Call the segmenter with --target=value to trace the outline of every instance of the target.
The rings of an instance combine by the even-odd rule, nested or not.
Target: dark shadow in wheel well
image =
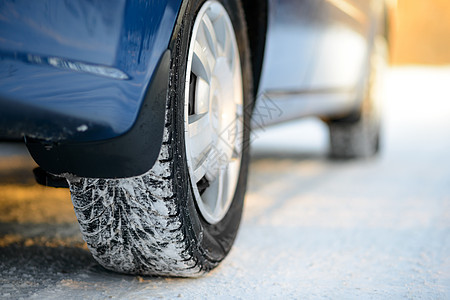
[[[247,26],[247,33],[249,40],[251,55],[252,68],[254,84],[253,88],[255,96],[258,91],[258,87],[260,79],[264,55],[266,34],[267,29],[268,9],[267,0],[242,0]]]

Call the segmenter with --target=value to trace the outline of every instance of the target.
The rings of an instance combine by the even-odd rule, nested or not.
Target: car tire
[[[165,130],[162,148],[156,163],[147,173],[132,178],[110,179],[68,177],[73,203],[83,237],[94,258],[105,268],[119,272],[133,274],[192,277],[201,275],[217,266],[228,254],[236,237],[242,213],[249,161],[249,136],[252,101],[252,78],[246,26],[242,6],[239,0],[225,0],[215,1],[196,0],[187,2],[183,19],[175,34],[175,45],[172,50],[171,74],[166,107]],[[199,54],[192,50],[199,41],[199,34],[209,34],[202,49],[216,47],[217,52],[207,54],[207,60],[216,59],[210,65],[209,93],[200,87],[194,72],[205,71],[205,65],[196,65]],[[196,127],[202,135],[201,143],[211,142],[203,154],[208,163],[200,163],[204,174],[198,172],[198,140],[189,135]],[[205,125],[191,123],[191,119],[206,115],[208,116],[208,138],[198,128]],[[235,115],[227,118],[214,119],[213,110]],[[198,99],[208,99],[207,104],[203,103]],[[215,210],[213,202],[220,202]],[[219,200],[214,200],[214,193]]]
[[[330,153],[330,158],[341,159],[364,158],[371,157],[378,153],[380,148],[380,134],[381,96],[383,75],[387,60],[387,44],[385,38],[381,36],[377,36],[375,40],[370,61],[369,72],[365,85],[364,98],[358,110],[350,115],[343,118],[334,119],[327,122],[329,129]]]

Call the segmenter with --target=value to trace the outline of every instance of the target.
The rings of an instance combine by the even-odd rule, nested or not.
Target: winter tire
[[[249,125],[252,102],[252,78],[246,27],[240,0],[195,0],[187,2],[181,26],[176,30],[172,57],[169,89],[167,98],[164,140],[157,162],[147,173],[137,177],[118,179],[68,178],[74,207],[84,239],[95,259],[107,269],[131,274],[175,276],[198,276],[214,268],[223,260],[230,250],[238,230],[242,212],[249,160],[248,151]]]

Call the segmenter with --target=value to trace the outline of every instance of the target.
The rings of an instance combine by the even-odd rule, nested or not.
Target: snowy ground
[[[243,223],[235,245],[229,256],[217,270],[200,279],[170,279],[119,275],[104,270],[93,261],[81,240],[67,190],[35,186],[28,174],[33,162],[14,154],[23,150],[11,146],[0,148],[0,246],[0,298],[88,298],[92,299],[117,298],[143,299],[148,298],[238,298],[249,299],[272,298],[421,298],[450,299],[450,135],[450,68],[398,68],[390,71],[386,95],[383,152],[377,159],[355,162],[331,162],[326,158],[327,144],[325,127],[316,120],[305,120],[276,127],[258,133],[254,143],[250,179]]]

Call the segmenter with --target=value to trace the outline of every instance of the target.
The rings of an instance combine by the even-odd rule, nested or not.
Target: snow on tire
[[[173,164],[169,162],[163,162],[159,158],[156,164],[148,173],[138,177],[122,179],[96,179],[82,178],[70,181],[70,187],[73,203],[82,234],[94,258],[105,268],[123,273],[180,276],[194,276],[201,274],[201,269],[196,260],[190,252],[183,226],[175,201],[172,179],[163,177],[165,173],[172,173]]]

